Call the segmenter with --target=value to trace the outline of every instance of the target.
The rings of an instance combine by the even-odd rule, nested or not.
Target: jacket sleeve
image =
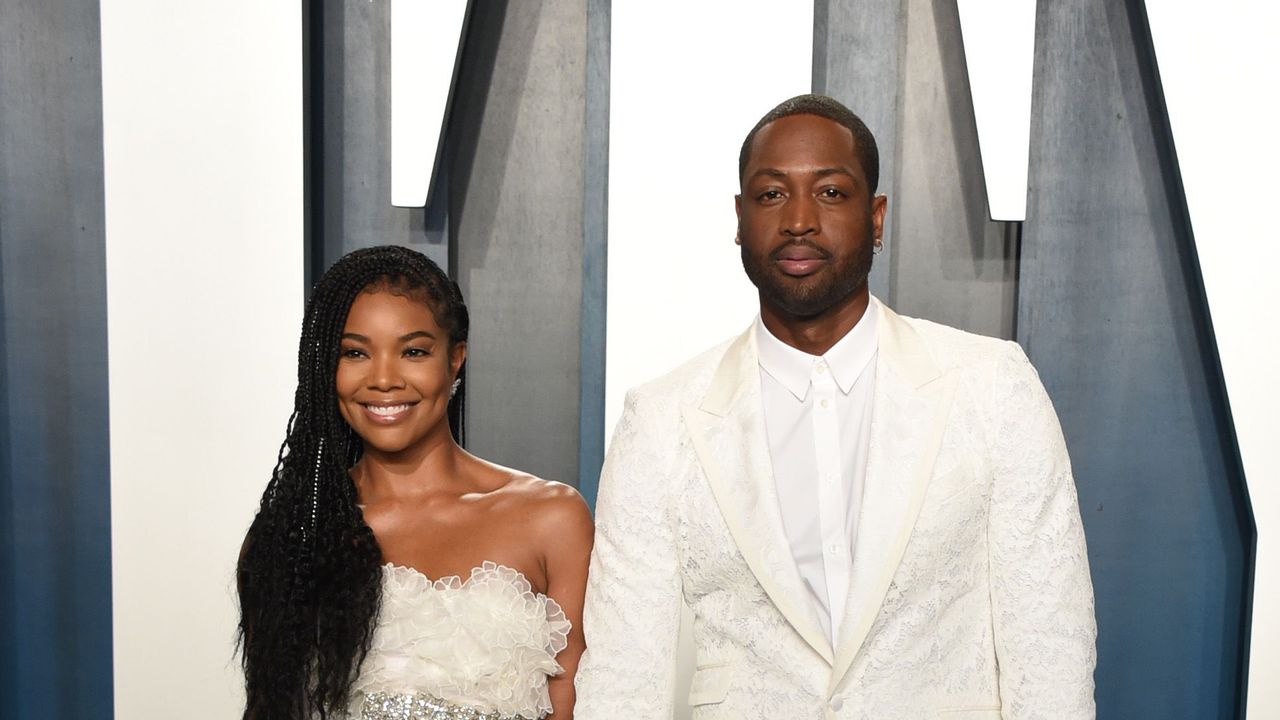
[[[994,474],[989,521],[992,613],[1004,720],[1074,720],[1095,718],[1093,671],[1096,663],[1094,602],[1082,523],[1067,451],[1056,413],[1035,371],[1019,346],[1010,343],[997,371],[993,423]]]
[[[678,416],[662,417],[646,414],[634,391],[629,394],[602,470],[596,508],[596,532],[588,579],[584,612],[584,628],[587,646],[576,676],[577,701],[574,715],[577,720],[666,719],[672,716],[675,679],[675,654],[681,610],[681,587],[669,474],[663,469],[671,463],[669,444],[679,423]]]

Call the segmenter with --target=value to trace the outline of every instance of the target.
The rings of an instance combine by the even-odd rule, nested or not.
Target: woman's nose
[[[399,365],[396,358],[384,356],[374,358],[372,363],[371,372],[368,378],[369,387],[382,391],[396,389],[403,386],[402,378],[399,372]]]

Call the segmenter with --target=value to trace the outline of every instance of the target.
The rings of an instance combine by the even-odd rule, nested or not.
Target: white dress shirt
[[[822,356],[813,356],[788,345],[771,334],[758,317],[756,330],[765,425],[784,528],[794,561],[809,592],[820,623],[835,647],[849,589],[854,545],[866,471],[877,348],[878,305],[873,297],[861,321]]]

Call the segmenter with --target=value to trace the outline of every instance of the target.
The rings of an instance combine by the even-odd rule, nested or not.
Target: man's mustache
[[[781,256],[783,252],[791,248],[798,247],[805,247],[810,248],[819,254],[822,260],[831,260],[831,252],[808,238],[800,237],[785,243],[773,249],[768,256],[770,260],[777,260]]]

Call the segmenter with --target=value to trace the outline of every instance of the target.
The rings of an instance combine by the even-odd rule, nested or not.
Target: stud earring
[[[449,394],[450,399],[454,398],[462,382],[463,381],[459,378],[452,383]]]

